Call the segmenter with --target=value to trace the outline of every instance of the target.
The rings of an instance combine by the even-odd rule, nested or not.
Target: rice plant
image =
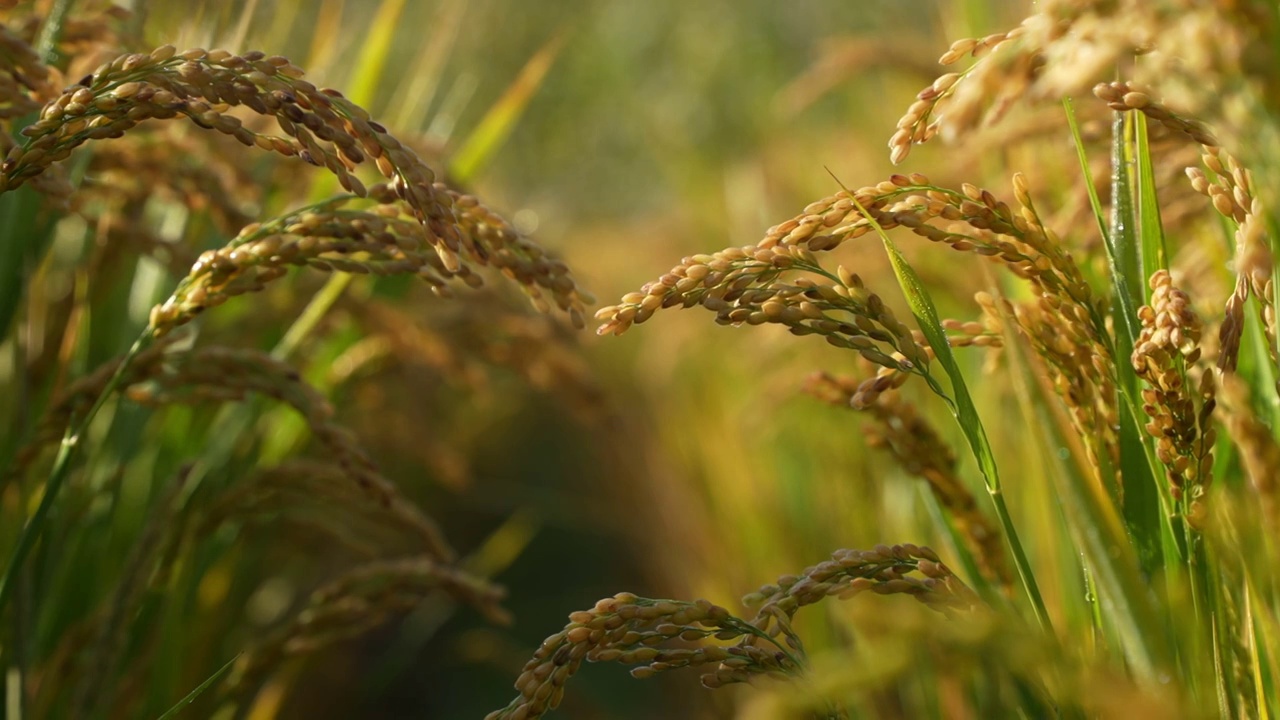
[[[784,681],[772,713],[862,716],[910,716],[1105,716],[1142,709],[1163,716],[1270,717],[1276,712],[1275,642],[1274,433],[1262,430],[1274,416],[1276,355],[1274,270],[1265,187],[1249,168],[1267,168],[1275,156],[1275,126],[1265,90],[1275,71],[1260,60],[1274,48],[1275,9],[1261,4],[1047,2],[1013,30],[954,42],[938,62],[967,68],[943,75],[919,93],[888,142],[892,163],[905,163],[913,146],[941,138],[967,143],[978,125],[996,124],[1021,105],[1056,108],[1059,120],[1018,141],[1042,153],[1079,151],[1081,178],[1070,193],[1089,198],[1092,214],[1055,230],[1032,167],[1013,175],[1010,201],[974,184],[940,185],[918,172],[836,192],[768,230],[757,243],[686,257],[669,272],[597,313],[600,335],[620,334],[669,308],[708,309],[720,326],[776,325],[862,356],[862,378],[816,376],[814,393],[870,415],[880,443],[925,483],[947,556],[975,587],[970,592],[932,550],[908,545],[848,551],[743,599],[749,607],[768,600],[752,621],[720,608],[620,595],[574,616],[562,632],[548,638],[515,684],[519,697],[490,718],[539,718],[562,699],[565,682],[584,660],[632,663],[635,677],[701,664],[706,688],[770,677]],[[854,628],[837,661],[811,662],[790,620],[799,608],[826,598],[849,598],[866,591],[910,594],[952,617],[978,611],[985,627],[956,642],[929,643],[893,672],[846,668],[878,662]],[[1022,490],[1022,473],[1002,472],[970,386],[995,382],[1016,402],[1020,442],[1040,443],[1042,472],[1052,477],[1064,550],[1088,589],[1084,608],[1076,596],[1046,596],[1040,585],[1053,571],[1030,557],[1005,498]],[[888,232],[897,229],[997,266],[973,305],[977,318],[942,320],[927,287]],[[955,479],[951,452],[900,396],[910,382],[923,385],[955,420],[990,500],[988,520]],[[1215,298],[1191,284],[1210,271],[1186,247],[1232,236],[1232,293]],[[893,275],[869,278],[830,259],[845,246],[877,238],[883,246]],[[1206,197],[1201,212],[1168,219],[1165,208],[1186,194],[1156,181],[1185,166],[1191,190]],[[981,380],[961,366],[962,346],[997,354]],[[871,286],[901,291],[916,325],[903,323]],[[990,153],[1012,155],[997,132],[985,145]],[[1095,177],[1093,156],[1110,157],[1105,176]],[[1249,140],[1228,153],[1218,136]],[[917,671],[928,692],[907,690]],[[1229,387],[1234,400],[1219,405],[1219,389]],[[1052,132],[1069,141],[1048,145]]]
[[[272,717],[710,717],[1272,717],[1280,712],[1276,525],[1280,406],[1274,249],[1280,11],[1263,0],[1045,0],[1035,3],[568,3],[359,1],[175,3],[0,2],[0,410],[0,554],[0,644],[5,718]],[[656,278],[600,308],[583,286],[623,288],[641,273]],[[591,308],[599,337],[580,337]]]
[[[56,3],[46,8],[9,4],[3,9],[4,159],[0,174],[5,298],[0,309],[12,392],[6,400],[4,573],[0,580],[0,609],[5,615],[6,717],[167,717],[198,701],[201,712],[246,717],[277,703],[291,664],[403,616],[430,598],[473,608],[497,626],[510,622],[502,589],[466,566],[429,513],[381,470],[359,436],[343,425],[325,394],[294,362],[303,347],[312,352],[355,275],[414,279],[439,298],[483,286],[485,274],[520,289],[535,308],[581,327],[585,297],[566,267],[474,196],[440,179],[442,172],[381,124],[357,101],[309,82],[300,68],[278,54],[146,45],[128,13],[109,4]],[[534,366],[561,342],[535,316],[499,292],[465,306],[505,336],[525,335],[528,352],[511,367]],[[294,267],[333,275],[304,309],[288,301],[304,284],[222,324],[194,321],[238,296],[286,285]],[[491,331],[473,352],[451,337],[461,358],[474,355],[483,376],[504,363],[482,356],[499,338]],[[258,440],[254,425],[275,406],[291,412],[295,421]],[[467,160],[473,172],[493,148],[480,142]],[[366,299],[364,311],[375,315],[385,303]],[[309,167],[322,175],[302,183]]]

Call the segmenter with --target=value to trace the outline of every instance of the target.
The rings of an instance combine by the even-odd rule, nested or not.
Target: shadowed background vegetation
[[[553,717],[991,717],[1054,711],[1071,717],[1272,716],[1277,593],[1262,521],[1235,506],[1267,505],[1277,404],[1267,334],[1269,274],[1247,316],[1239,373],[1254,394],[1235,393],[1229,443],[1206,461],[1220,480],[1221,543],[1253,552],[1200,576],[1205,560],[1191,503],[1169,495],[1155,440],[1129,433],[1132,415],[1082,419],[1080,391],[1037,343],[1014,343],[1042,292],[996,264],[900,232],[901,249],[944,319],[1004,482],[1004,497],[1044,603],[1025,595],[968,444],[973,436],[918,377],[853,413],[859,381],[884,371],[860,355],[775,326],[718,328],[704,311],[668,312],[619,338],[597,337],[589,314],[662,274],[681,257],[752,244],[816,199],[882,181],[895,171],[887,145],[903,114],[945,69],[934,61],[957,39],[1007,32],[1036,9],[1031,3],[891,1],[356,0],[136,3],[128,11],[95,1],[3,3],[7,29],[60,69],[34,107],[3,106],[14,137],[59,90],[121,54],[168,45],[287,56],[317,87],[336,88],[430,166],[458,198],[474,196],[564,263],[594,299],[581,332],[569,303],[542,314],[518,291],[535,283],[488,269],[483,287],[452,281],[448,298],[403,272],[348,266],[334,253],[223,304],[153,343],[95,416],[31,553],[5,576],[6,718],[203,717],[481,717],[509,700],[523,665],[568,616],[622,590],[650,598],[705,598],[741,616],[741,594],[825,560],[838,548],[925,544],[1003,615],[955,622],[903,596],[831,600],[794,618],[808,679],[702,689],[693,670],[636,681],[614,662],[583,666]],[[344,191],[335,175],[181,121],[150,120],[121,139],[90,143],[60,164],[62,174],[0,194],[3,455],[0,549],[12,555],[58,470],[57,441],[109,383],[112,360],[126,353],[203,251],[224,247],[242,229]],[[1093,84],[1161,67],[1129,55],[1034,94],[1027,78],[1082,62],[1062,49],[976,77],[974,92],[956,99],[955,133],[912,150],[899,185],[986,188],[1010,203],[1027,197],[1100,298],[1122,277],[1139,307],[1152,269],[1170,267],[1202,318],[1209,361],[1241,261],[1229,265],[1251,188],[1225,209],[1189,187],[1182,168],[1202,164],[1194,126],[1137,130],[1125,101],[1091,95]],[[1274,10],[1224,5],[1206,28],[1255,53],[1232,65],[1188,43],[1170,107],[1219,123],[1221,143],[1261,176],[1275,169],[1273,109],[1248,92],[1267,86]],[[1123,210],[1150,231],[1162,217],[1169,250],[1118,271],[1100,235],[1116,191],[1143,204],[1151,187],[1112,182],[1114,148],[1130,174],[1152,173],[1159,205]],[[871,234],[832,253],[914,330],[913,312],[882,245]],[[1139,377],[1106,336],[1119,384],[1137,393]],[[1131,43],[1081,21],[1080,36],[1102,48]],[[497,225],[466,217],[458,223],[486,243]],[[1097,326],[1121,338],[1110,304],[1098,304]],[[1124,4],[1111,23],[1159,22]],[[1107,562],[1090,553],[1120,536],[1130,541]],[[1208,101],[1194,74],[1237,103]],[[60,34],[41,47],[47,17],[59,18]],[[427,552],[437,530],[457,554]],[[1175,14],[1214,3],[1156,2]],[[928,554],[897,559],[928,575]],[[244,111],[244,127],[279,134]],[[1162,613],[1135,631],[1142,606]],[[1057,633],[1033,632],[1038,610]],[[1073,125],[1058,100],[1075,97]],[[543,284],[545,306],[562,297]]]

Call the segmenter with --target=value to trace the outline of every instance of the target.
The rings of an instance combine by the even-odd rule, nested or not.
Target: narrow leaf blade
[[[168,710],[159,716],[158,720],[169,720],[177,715],[185,708],[190,705],[225,675],[239,658],[241,654],[237,654],[209,677]]]

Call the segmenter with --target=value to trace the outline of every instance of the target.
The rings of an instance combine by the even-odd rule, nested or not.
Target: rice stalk
[[[372,188],[380,204],[404,203],[401,212],[416,221],[419,232],[409,232],[406,222],[399,223],[408,247],[390,247],[356,237],[345,243],[334,236],[384,230],[376,217],[339,218],[313,240],[304,235],[297,246],[280,242],[279,232],[299,232],[326,222],[320,215],[293,214],[265,227],[251,225],[226,248],[201,257],[170,299],[152,311],[151,322],[117,368],[92,407],[67,432],[39,507],[23,532],[0,588],[0,607],[12,591],[12,575],[24,563],[67,476],[81,434],[138,353],[155,337],[160,337],[210,304],[219,304],[232,295],[257,289],[284,274],[280,265],[298,255],[321,269],[415,273],[428,260],[402,253],[424,239],[442,272],[481,283],[458,253],[465,252],[472,262],[495,266],[524,289],[540,309],[550,309],[539,288],[551,292],[557,306],[580,326],[583,298],[562,262],[550,260],[540,247],[520,237],[501,218],[474,199],[436,183],[433,171],[365,112],[335,91],[323,91],[301,79],[302,72],[282,57],[253,52],[238,56],[225,51],[196,49],[179,54],[172,46],[163,46],[147,54],[125,54],[104,65],[45,105],[38,121],[22,129],[28,141],[11,149],[0,167],[0,193],[19,188],[90,140],[119,138],[145,120],[187,116],[198,126],[231,136],[243,144],[327,167],[355,197],[371,192],[351,171],[369,157],[392,185]],[[274,119],[286,137],[258,133],[225,111],[234,105]],[[354,250],[371,253],[365,262],[316,255]],[[312,209],[330,210],[341,198]],[[275,244],[284,246],[285,257],[275,255]],[[383,234],[375,238],[383,242],[396,236]]]
[[[135,543],[116,588],[97,623],[94,637],[83,650],[81,663],[84,668],[71,699],[74,716],[87,717],[92,708],[112,706],[116,687],[108,683],[111,670],[119,666],[124,647],[129,613],[137,608],[155,562],[164,555],[162,551],[167,543],[173,542],[174,518],[180,509],[178,501],[184,490],[189,469],[187,465],[168,485]]]

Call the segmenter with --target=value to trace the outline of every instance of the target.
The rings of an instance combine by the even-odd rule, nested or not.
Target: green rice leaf
[[[564,43],[564,34],[559,34],[547,43],[527,61],[519,74],[499,99],[489,109],[481,121],[463,142],[454,155],[449,165],[449,173],[456,181],[464,183],[474,178],[488,163],[510,134],[529,103],[540,87]]]
[[[854,202],[880,236],[899,284],[917,322],[950,380],[954,399],[950,397],[926,370],[919,370],[935,393],[944,399],[960,427],[981,471],[1024,589],[1038,624],[1043,629],[1052,634],[1052,626],[1035,578],[1005,504],[993,452],[984,427],[955,358],[931,297],[919,277],[877,221],[855,198]]]
[[[1120,460],[1118,470],[1123,498],[1112,495],[1111,502],[1121,508],[1127,530],[1137,548],[1143,571],[1149,575],[1179,556],[1171,524],[1161,518],[1168,517],[1167,504],[1157,480],[1163,475],[1140,423],[1139,382],[1129,362],[1138,333],[1137,306],[1144,299],[1143,290],[1146,286],[1143,258],[1148,256],[1163,257],[1155,251],[1144,255],[1137,244],[1134,227],[1140,224],[1149,231],[1161,232],[1157,206],[1155,218],[1143,222],[1134,209],[1124,130],[1124,114],[1117,114],[1113,129],[1112,160],[1112,213],[1108,222],[1090,175],[1087,153],[1071,101],[1066,99],[1064,105],[1096,221],[1107,252],[1109,272],[1114,293],[1112,316],[1115,335],[1113,346],[1120,402],[1118,406]],[[1150,192],[1149,202],[1156,203],[1153,184],[1149,181],[1144,185]],[[1145,164],[1150,167],[1149,151],[1138,155],[1146,155]],[[1150,206],[1144,201],[1143,212],[1150,212]]]
[[[169,720],[177,715],[185,708],[190,705],[219,680],[231,669],[241,655],[237,654],[198,686],[180,700],[172,707],[161,715],[157,720]]]
[[[1156,271],[1169,268],[1167,244],[1165,240],[1148,134],[1146,117],[1140,113],[1133,113],[1136,133],[1135,146],[1138,164],[1138,203],[1139,209],[1138,222],[1141,239],[1141,259],[1143,278],[1150,278]],[[1144,283],[1144,300],[1149,298],[1149,291]]]
[[[1013,384],[1027,424],[1038,430],[1045,456],[1058,459],[1049,466],[1048,475],[1056,488],[1068,529],[1086,565],[1087,576],[1096,589],[1089,601],[1100,612],[1096,623],[1106,636],[1112,627],[1121,644],[1119,648],[1139,676],[1153,680],[1168,669],[1171,658],[1165,631],[1161,626],[1149,591],[1141,578],[1138,561],[1117,509],[1093,478],[1094,471],[1079,451],[1059,455],[1058,449],[1071,447],[1070,431],[1055,417],[1053,409],[1059,406],[1053,391],[1030,369],[1020,342],[1011,331],[1006,330],[1005,352],[1009,359]],[[1012,318],[1004,318],[1006,328],[1014,327]]]
[[[362,51],[355,65],[357,71],[347,95],[353,102],[364,107],[371,107],[376,99],[375,94],[382,81],[385,67],[391,52],[394,38],[407,0],[384,0],[379,6],[368,32],[361,45]]]
[[[1097,190],[1092,181],[1089,169],[1088,156],[1074,111],[1073,101],[1069,98],[1063,98],[1063,104],[1067,115],[1068,123],[1073,135],[1074,143],[1082,170],[1086,189],[1090,200],[1090,204],[1101,236],[1106,239],[1109,234],[1104,211]]]

